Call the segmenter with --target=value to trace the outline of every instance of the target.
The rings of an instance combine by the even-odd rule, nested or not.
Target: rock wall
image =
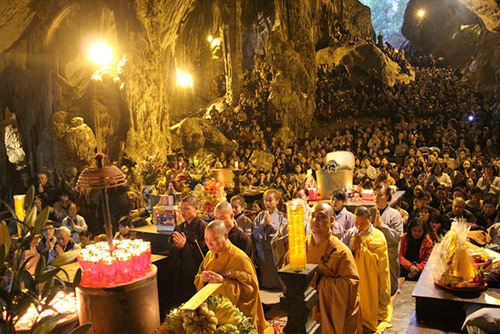
[[[53,114],[51,118],[51,133],[54,140],[54,154],[55,158],[58,162],[55,166],[56,172],[61,178],[71,175],[71,169],[75,167],[80,170],[88,166],[92,162],[95,155],[95,150],[97,146],[96,139],[93,132],[88,125],[84,123],[82,118],[76,117],[70,120],[68,112],[58,111]]]
[[[443,57],[453,65],[464,68],[471,77],[480,91],[486,95],[496,94],[496,98],[500,100],[500,95],[497,91],[500,84],[500,2],[493,0],[443,0],[439,1],[425,0],[410,0],[407,7],[402,31],[406,38],[410,39],[412,49],[422,51]],[[419,18],[416,14],[419,9],[425,10],[425,17]]]
[[[0,112],[5,116],[6,107],[16,114],[23,143],[31,169],[35,171],[43,167],[53,169],[56,158],[54,154],[59,144],[50,129],[51,117],[55,112],[66,111],[70,117],[81,116],[95,134],[97,149],[110,155],[111,160],[118,160],[125,153],[134,158],[140,158],[153,151],[168,152],[170,145],[170,126],[169,103],[172,93],[175,69],[173,52],[175,48],[176,34],[183,19],[193,8],[194,0],[170,2],[158,1],[65,1],[51,0],[40,2],[23,1],[15,2],[3,0],[0,4],[0,79]],[[91,80],[92,73],[98,68],[87,60],[88,46],[93,39],[104,39],[114,47],[113,68],[125,54],[127,59],[119,76],[114,69],[100,73],[100,80]],[[80,164],[76,156],[75,161],[67,163]]]
[[[382,83],[388,86],[392,86],[397,83],[402,83],[407,84],[415,78],[415,74],[412,68],[408,68],[407,73],[403,73],[401,67],[380,50],[374,43],[363,43],[362,44],[341,46],[342,47],[331,47],[319,50],[316,54],[316,60],[317,64],[327,64],[331,66],[336,66],[343,65],[348,72],[350,80],[353,85],[357,85],[361,81],[365,81],[369,80]]]
[[[374,38],[374,32],[371,23],[369,9],[356,0],[350,1],[296,1],[274,0],[275,18],[274,25],[270,33],[265,50],[265,59],[270,65],[274,75],[271,84],[271,93],[269,98],[274,110],[278,111],[281,116],[282,128],[278,131],[278,135],[285,143],[295,137],[300,137],[311,125],[315,108],[316,71],[315,50],[321,47],[329,40],[332,29],[335,23],[340,23],[348,27],[352,34],[363,38]]]
[[[7,108],[15,114],[28,164],[33,172],[42,168],[67,170],[71,165],[83,168],[87,160],[77,155],[73,161],[67,157],[60,159],[63,138],[50,131],[55,113],[65,112],[65,124],[75,117],[81,117],[86,127],[87,147],[108,153],[112,161],[119,161],[124,153],[137,160],[155,151],[165,154],[172,150],[171,125],[187,115],[196,115],[199,109],[218,97],[212,88],[213,80],[221,74],[225,76],[228,102],[236,105],[242,86],[242,71],[252,67],[254,54],[258,54],[272,66],[271,105],[280,113],[283,127],[279,132],[284,139],[301,134],[310,124],[313,112],[316,79],[315,50],[328,40],[334,24],[341,22],[356,36],[374,38],[369,9],[356,0],[308,0],[302,1],[280,0],[269,1],[243,0],[181,0],[173,1],[151,0],[74,0],[15,1],[0,0],[0,121],[6,120]],[[111,67],[100,69],[88,61],[88,45],[96,38],[105,40],[113,46],[114,58]],[[194,88],[182,89],[176,85],[176,73],[179,68],[193,74]],[[207,40],[208,35],[221,38],[220,50],[213,48]],[[10,168],[3,166],[1,174]]]

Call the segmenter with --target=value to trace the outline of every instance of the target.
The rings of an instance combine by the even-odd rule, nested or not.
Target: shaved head
[[[233,210],[232,205],[228,202],[221,202],[217,204],[215,208],[215,211],[219,211],[223,212],[231,214],[229,213],[233,212]]]
[[[222,202],[218,203],[214,211],[214,216],[217,221],[220,221],[224,223],[228,232],[231,230],[235,224],[234,219],[234,214],[233,209],[231,204],[227,202]]]
[[[223,222],[219,220],[216,220],[209,223],[206,228],[206,231],[211,230],[217,234],[218,235],[223,235],[228,232],[228,231],[224,223],[225,222]]]
[[[333,208],[326,202],[319,202],[312,208],[314,209],[315,207],[323,209],[325,209],[325,212],[331,216],[333,216]]]
[[[205,231],[205,243],[209,249],[209,250],[213,252],[216,256],[226,250],[228,246],[228,230],[224,222],[219,220],[215,220],[208,224]]]
[[[310,219],[309,223],[310,229],[314,238],[324,239],[329,237],[331,230],[331,226],[334,221],[333,210],[329,204],[325,202],[320,202],[313,207],[310,214]]]
[[[355,211],[354,215],[365,217],[371,217],[371,214],[369,209],[365,206],[360,206],[356,208]]]

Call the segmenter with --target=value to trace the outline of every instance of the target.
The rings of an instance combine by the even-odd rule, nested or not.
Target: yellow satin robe
[[[227,298],[247,316],[252,318],[255,327],[259,333],[263,333],[265,329],[268,325],[265,318],[261,301],[257,277],[254,266],[251,260],[243,251],[236,247],[227,239],[227,249],[217,257],[210,250],[201,264],[194,281],[195,286],[199,291],[205,284],[202,279],[202,271],[212,271],[224,276],[223,285],[217,290],[216,294]]]
[[[389,268],[387,244],[383,232],[370,226],[369,232],[361,234],[362,243],[359,251],[354,254],[360,278],[360,297],[361,313],[363,325],[372,330],[381,333],[387,328],[392,326],[390,323],[392,316],[390,272]],[[353,248],[354,238],[351,238],[350,243],[351,249]]]

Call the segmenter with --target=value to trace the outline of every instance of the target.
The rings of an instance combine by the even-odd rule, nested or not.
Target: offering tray
[[[458,286],[454,286],[443,284],[438,281],[439,280],[435,278],[434,280],[434,284],[436,287],[455,292],[470,292],[485,291],[487,288],[487,282],[467,283],[467,286],[460,287]]]

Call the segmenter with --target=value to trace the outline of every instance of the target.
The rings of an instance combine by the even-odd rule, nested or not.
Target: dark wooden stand
[[[278,273],[285,286],[285,290],[284,294],[280,299],[281,304],[288,317],[287,325],[284,329],[284,334],[319,334],[321,330],[320,324],[316,323],[312,318],[310,313],[318,298],[317,291],[309,286],[317,269],[317,264],[307,264],[306,269],[300,272],[291,271],[289,264],[278,272]]]
[[[132,282],[114,287],[102,288],[93,288],[80,286],[76,288],[76,293],[78,305],[78,315],[81,324],[92,323],[90,334],[112,333],[129,334],[147,334],[154,333],[160,325],[160,318],[157,277],[157,270],[155,265],[152,265],[152,270],[143,277]]]
[[[416,313],[418,322],[424,324],[447,331],[460,332],[460,327],[466,316],[464,309],[464,305],[474,304],[494,308],[500,308],[500,289],[494,288],[489,288],[485,291],[466,292],[460,291],[449,291],[435,286],[434,279],[438,277],[440,268],[438,246],[434,248],[418,281],[412,294],[416,301]],[[496,253],[492,253],[493,258]]]

